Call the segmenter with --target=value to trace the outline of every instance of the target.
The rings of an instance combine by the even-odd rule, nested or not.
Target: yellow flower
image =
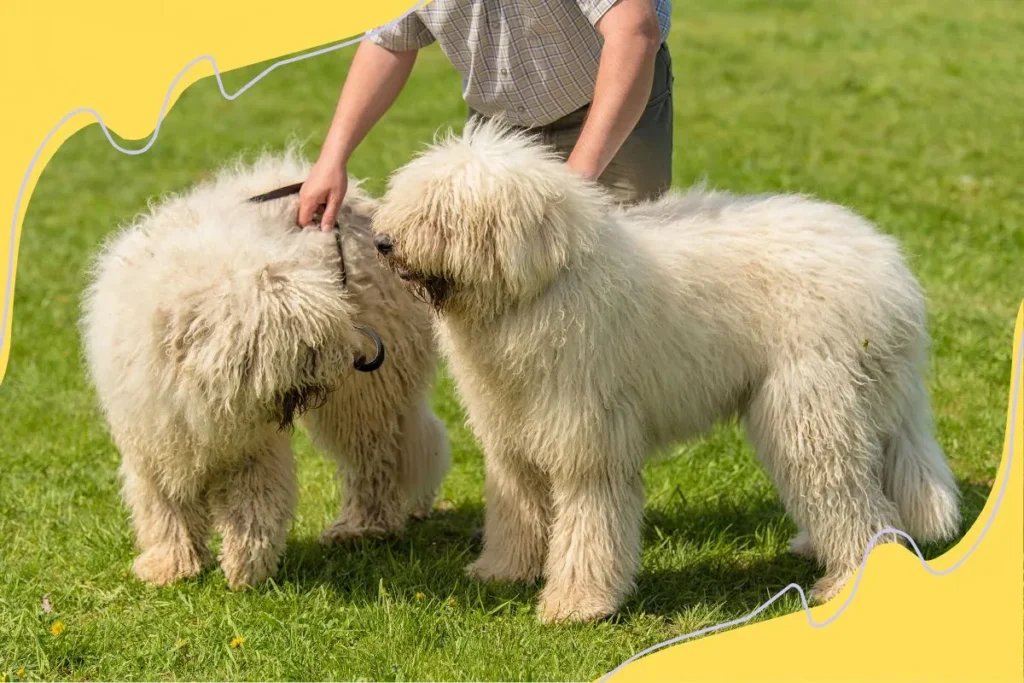
[[[456,599],[453,597],[449,599],[448,604],[451,607],[455,607],[457,603]]]
[[[19,678],[24,678],[25,674],[26,673],[24,668],[19,668],[16,672],[17,676],[21,677]]]
[[[54,637],[60,636],[64,632],[65,628],[62,622],[56,621],[50,628],[50,632]]]
[[[245,641],[245,637],[234,637],[230,643],[231,648],[237,648],[241,646]]]
[[[421,601],[425,599],[425,596],[423,592],[418,592],[415,594],[415,598],[417,601]]]

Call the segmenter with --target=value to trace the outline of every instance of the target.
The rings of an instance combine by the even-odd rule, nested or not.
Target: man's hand
[[[655,58],[661,42],[660,28],[652,0],[619,0],[600,18],[595,27],[604,40],[597,76],[594,97],[579,139],[567,161],[569,166],[589,179],[596,180],[603,172],[638,122],[649,100],[654,74]]]
[[[320,227],[324,232],[332,229],[346,193],[348,176],[345,168],[341,167],[331,159],[321,159],[315,164],[303,185],[299,194],[299,210],[298,219],[299,225],[305,227],[313,221],[314,214],[320,206],[325,206]]]

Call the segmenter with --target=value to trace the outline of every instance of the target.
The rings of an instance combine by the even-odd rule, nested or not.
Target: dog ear
[[[564,246],[555,234],[545,230],[542,226],[536,233],[521,240],[507,251],[506,279],[512,294],[518,297],[527,297],[544,288],[564,264],[566,257]]]
[[[528,228],[519,232],[512,244],[506,245],[509,282],[514,284],[519,296],[529,296],[539,292],[549,285],[559,272],[593,248],[599,227],[608,216],[610,200],[603,190],[594,183],[585,183],[571,171],[551,178],[548,183],[534,187],[535,196],[523,202],[524,206],[539,207]]]
[[[177,366],[185,362],[189,351],[209,338],[211,334],[211,328],[200,314],[198,305],[194,302],[174,311],[161,308],[156,312],[155,327],[155,333],[159,344],[164,352]]]
[[[207,292],[184,296],[173,309],[159,308],[154,322],[156,339],[163,352],[183,377],[197,383],[209,398],[227,398],[218,393],[231,394],[241,385],[250,369],[252,358],[251,337],[244,334],[238,318],[225,314],[225,310],[233,307],[237,302],[224,301]]]
[[[184,363],[187,355],[199,352],[207,345],[224,345],[224,326],[234,328],[233,333],[240,333],[245,317],[256,310],[255,302],[229,287],[209,287],[201,290],[190,292],[179,299],[177,307],[173,310],[162,308],[156,312],[156,334],[165,353],[177,363]],[[255,286],[247,294],[254,296],[273,294],[285,296],[288,288],[288,279],[274,263],[264,267],[257,272]]]
[[[568,262],[570,257],[570,236],[565,222],[566,218],[563,205],[565,197],[554,188],[545,188],[542,198],[533,200],[532,204],[539,209],[531,217],[528,211],[520,216],[519,221],[527,221],[528,225],[514,231],[507,232],[505,236],[511,242],[500,246],[504,255],[497,257],[504,261],[505,277],[512,295],[518,297],[529,297],[544,289]]]

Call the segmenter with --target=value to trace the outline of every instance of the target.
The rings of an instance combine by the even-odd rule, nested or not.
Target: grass
[[[440,375],[433,401],[450,425],[457,463],[442,492],[449,508],[396,539],[322,551],[315,536],[334,516],[337,491],[330,468],[298,433],[302,497],[278,580],[247,594],[230,594],[219,572],[158,591],[128,577],[133,542],[115,476],[118,459],[82,374],[75,323],[85,263],[103,235],[142,207],[149,196],[184,187],[239,152],[263,146],[281,148],[296,134],[315,151],[323,136],[352,51],[281,68],[235,103],[223,101],[211,79],[193,86],[170,113],[156,146],[142,158],[119,155],[93,125],[69,139],[44,171],[28,209],[20,252],[11,363],[0,393],[0,677],[19,679],[414,679],[595,679],[636,651],[671,637],[744,615],[792,580],[809,586],[815,568],[784,553],[792,525],[734,423],[647,469],[649,502],[640,588],[618,617],[600,624],[544,629],[533,618],[534,588],[477,585],[460,573],[475,552],[469,538],[482,519],[482,458],[445,374]],[[990,489],[1002,444],[1013,318],[1022,293],[1017,257],[1024,248],[1024,198],[1019,163],[1024,154],[1024,53],[1018,48],[1024,23],[1017,4],[1006,0],[786,1],[721,0],[714,3],[677,3],[671,42],[676,80],[675,184],[686,185],[705,176],[714,185],[740,191],[798,190],[850,205],[900,238],[929,295],[934,354],[930,383],[941,439],[964,490],[965,529],[976,517]],[[434,47],[423,54],[406,93],[358,151],[353,170],[379,192],[387,173],[404,162],[443,125],[461,126],[464,115],[458,77]],[[232,91],[257,73],[262,64],[226,75]],[[765,619],[799,609],[792,593],[763,615]]]

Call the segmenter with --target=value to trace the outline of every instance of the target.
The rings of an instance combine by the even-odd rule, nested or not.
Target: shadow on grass
[[[378,601],[382,580],[389,592],[411,595],[421,592],[433,596],[457,596],[476,584],[464,576],[463,567],[473,561],[480,550],[473,533],[483,524],[483,506],[478,503],[466,503],[444,511],[435,510],[427,520],[410,520],[402,534],[383,538],[363,538],[323,547],[316,537],[290,539],[282,559],[278,580],[306,587],[326,584],[356,604]]]
[[[781,554],[773,557],[748,560],[724,556],[705,558],[682,567],[643,572],[638,578],[636,591],[624,605],[623,611],[668,616],[691,612],[696,616],[713,611],[721,616],[713,622],[736,618],[748,614],[785,586],[794,582],[806,588],[813,584],[819,573],[813,562],[787,554]],[[785,611],[793,611],[800,605],[790,600]],[[779,612],[777,607],[765,616],[776,616]]]
[[[637,589],[624,606],[624,610],[665,616],[687,611],[717,610],[726,618],[733,618],[750,612],[783,587],[793,582],[808,586],[818,577],[819,569],[814,562],[789,554],[785,547],[766,547],[764,539],[760,537],[766,530],[782,526],[785,540],[797,531],[786,517],[781,503],[776,498],[759,498],[743,506],[722,502],[709,502],[676,505],[668,509],[648,510],[644,538],[645,546],[667,539],[685,544],[682,553],[694,552],[695,558],[643,571],[637,578]]]
[[[314,537],[290,540],[277,579],[304,589],[326,584],[356,606],[379,602],[382,580],[389,593],[408,597],[421,592],[430,596],[455,597],[489,611],[509,602],[533,603],[541,585],[491,583],[484,585],[465,577],[462,569],[475,559],[480,549],[475,533],[483,523],[483,506],[478,503],[466,503],[446,511],[437,511],[427,520],[411,522],[403,534],[385,539],[362,539],[323,548]],[[658,615],[674,614],[704,602],[722,605],[729,612],[744,608],[755,595],[762,595],[767,588],[765,578],[786,576],[786,582],[805,576],[811,564],[786,555],[761,563],[750,563],[725,555],[715,560],[699,560],[682,568],[646,569],[638,576],[638,589],[624,607]],[[651,543],[655,528],[698,546],[713,540],[717,545],[732,539],[737,548],[750,547],[752,534],[768,519],[776,519],[782,514],[779,506],[769,505],[743,511],[722,506],[696,510],[689,507],[665,511],[649,510],[645,533],[645,547]]]
[[[813,561],[791,555],[776,542],[767,548],[761,535],[768,529],[781,530],[787,540],[795,530],[777,499],[764,497],[745,506],[727,503],[694,503],[647,510],[643,547],[648,550],[645,567],[637,577],[637,588],[619,612],[669,616],[689,611],[714,610],[727,618],[745,615],[793,581],[808,589],[823,572]],[[325,548],[313,537],[290,540],[277,579],[304,590],[327,585],[349,604],[360,606],[380,603],[382,587],[390,595],[410,599],[417,593],[440,599],[454,598],[460,603],[489,612],[509,603],[533,606],[541,585],[480,583],[467,578],[462,571],[480,552],[477,532],[483,522],[484,509],[481,503],[463,503],[449,510],[437,511],[427,520],[411,521],[402,535],[381,539],[361,539]],[[984,485],[961,482],[964,499],[964,520],[958,540],[974,521],[990,491]],[[690,559],[652,549],[666,539],[694,550]],[[935,557],[955,545],[956,541],[921,546],[927,560]],[[770,614],[795,610],[799,605],[794,594]]]

